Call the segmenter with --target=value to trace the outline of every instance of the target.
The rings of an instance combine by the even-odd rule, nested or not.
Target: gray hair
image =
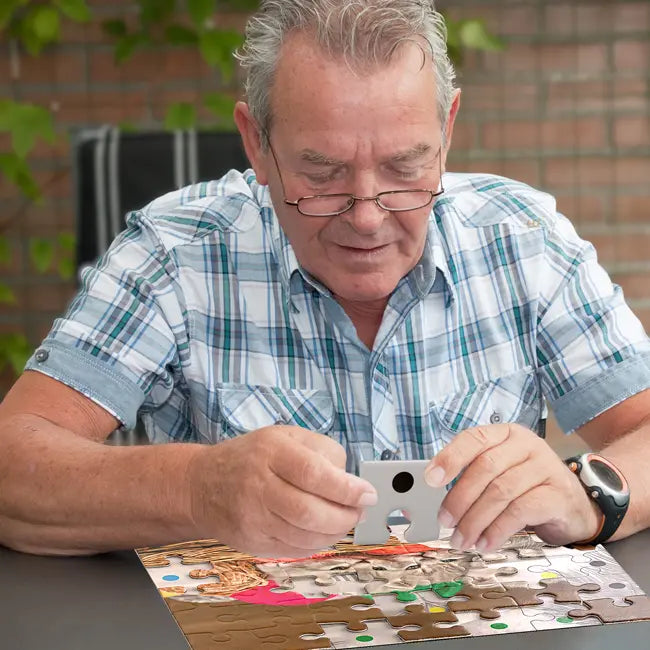
[[[251,113],[262,131],[263,146],[271,123],[271,90],[282,45],[287,36],[294,31],[309,31],[315,35],[316,41],[325,52],[334,59],[343,59],[352,70],[360,70],[388,63],[396,48],[405,41],[424,42],[430,53],[435,72],[438,110],[444,139],[446,123],[453,98],[455,72],[447,53],[446,42],[446,26],[443,18],[435,9],[434,0],[262,0],[258,11],[247,21],[245,43],[236,55],[246,72],[245,89]]]

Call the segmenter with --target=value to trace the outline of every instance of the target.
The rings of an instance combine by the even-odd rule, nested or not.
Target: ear
[[[446,145],[444,149],[443,161],[443,168],[446,169],[446,162],[448,153],[451,145],[455,121],[460,105],[461,89],[455,89],[453,96],[451,106],[447,121],[445,133],[446,139]]]
[[[246,154],[255,172],[258,182],[263,185],[268,185],[268,157],[266,153],[262,151],[260,135],[259,129],[250,112],[248,105],[244,102],[236,102],[233,116],[236,125],[240,133]]]

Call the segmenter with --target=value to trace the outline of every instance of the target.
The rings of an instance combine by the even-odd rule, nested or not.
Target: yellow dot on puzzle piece
[[[437,606],[433,606],[429,608],[429,611],[432,613],[437,613],[446,611],[447,610],[443,607]]]
[[[544,572],[541,574],[541,578],[546,579],[556,578],[560,577],[558,573],[552,572]]]
[[[160,592],[162,597],[164,598],[168,598],[173,597],[178,595],[179,594],[170,591],[166,591],[162,590]]]

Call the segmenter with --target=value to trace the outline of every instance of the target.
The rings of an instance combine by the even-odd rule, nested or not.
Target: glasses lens
[[[393,210],[397,211],[404,210],[412,210],[424,207],[432,201],[432,192],[428,191],[398,191],[394,192],[379,193],[378,200],[381,207],[387,210]]]
[[[311,216],[325,216],[338,214],[350,208],[353,203],[353,199],[350,195],[340,194],[342,195],[335,194],[320,196],[303,198],[298,201],[298,208],[303,214]]]

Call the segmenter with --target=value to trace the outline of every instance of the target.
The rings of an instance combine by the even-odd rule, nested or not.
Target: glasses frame
[[[283,193],[283,202],[287,205],[295,207],[301,215],[317,218],[337,216],[343,214],[352,208],[357,201],[374,201],[380,209],[390,212],[408,212],[424,208],[445,191],[442,182],[442,164],[441,160],[442,144],[436,155],[438,157],[440,174],[440,190],[420,189],[391,190],[380,192],[376,195],[367,197],[357,196],[351,193],[339,193],[308,195],[301,197],[294,201],[288,200],[280,167],[268,133],[263,134],[273,158],[278,174]],[[409,208],[390,208],[381,203],[381,197],[396,194],[418,193],[427,192],[430,196],[429,200],[420,206]],[[335,197],[347,198],[349,204],[341,210],[325,213],[314,214],[301,209],[301,202],[313,199],[326,199]]]

